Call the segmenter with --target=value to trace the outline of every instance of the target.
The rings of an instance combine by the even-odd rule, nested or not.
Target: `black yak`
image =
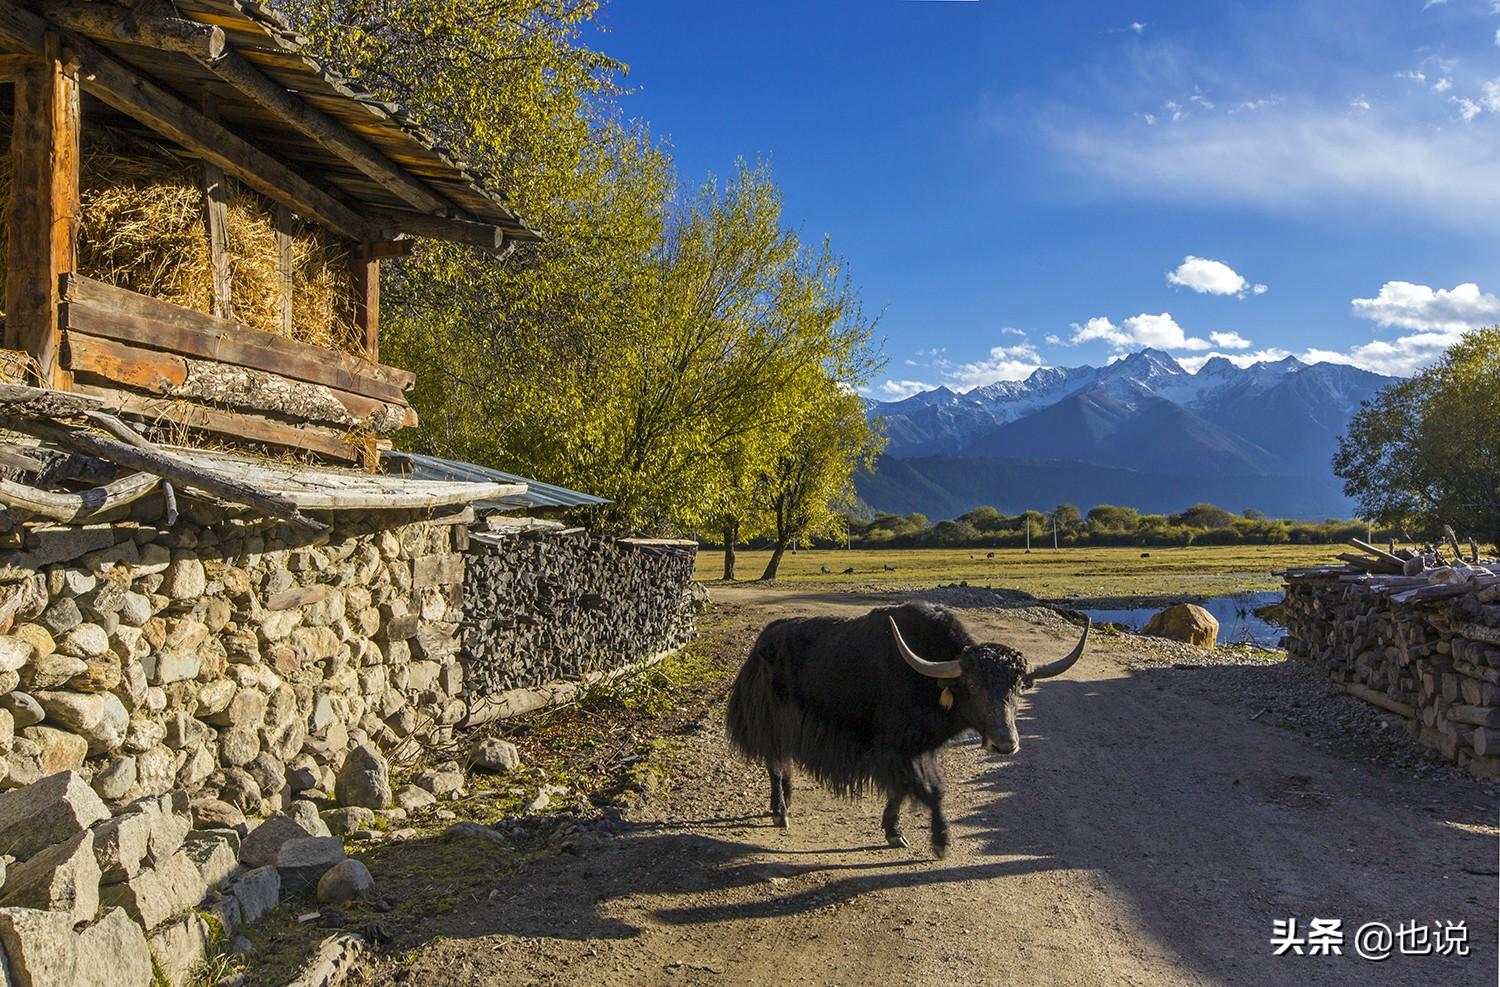
[[[1011,646],[977,643],[949,609],[926,603],[875,609],[857,618],[803,617],[775,620],[763,629],[731,688],[726,717],[730,743],[749,761],[765,763],[770,779],[770,809],[777,825],[787,827],[792,788],[791,765],[796,763],[839,794],[854,795],[874,787],[888,796],[882,823],[889,845],[906,848],[898,816],[906,797],[915,797],[931,811],[931,842],[936,855],[944,856],[950,837],[941,804],[945,785],[936,756],[937,748],[967,730],[977,731],[985,749],[1008,756],[1020,749],[1015,717],[1019,693],[1036,680],[1061,674],[1079,660],[1088,638],[1088,627],[1069,656],[1034,669]]]

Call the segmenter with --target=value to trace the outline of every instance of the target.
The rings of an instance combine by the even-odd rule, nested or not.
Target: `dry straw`
[[[86,276],[202,312],[212,311],[212,275],[204,214],[204,199],[196,161],[149,141],[111,128],[85,127],[80,176],[82,208],[77,267]],[[353,324],[353,288],[346,247],[335,237],[312,224],[300,224],[293,236],[293,339],[342,351],[357,352],[362,341]],[[257,329],[283,336],[273,207],[256,194],[231,180],[227,196],[227,228],[231,265],[231,302],[234,319]],[[0,201],[9,202],[9,156],[0,152]],[[0,150],[9,144],[10,120],[0,113]],[[3,280],[4,253],[0,250],[0,284]]]

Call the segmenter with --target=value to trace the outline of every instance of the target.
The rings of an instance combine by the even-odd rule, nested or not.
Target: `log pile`
[[[644,660],[685,643],[693,632],[693,572],[696,547],[692,542],[609,539],[575,529],[529,525],[498,532],[471,532],[464,589],[466,683],[472,695],[494,694],[517,689],[536,688],[555,681],[585,678]]]
[[[1314,662],[1351,694],[1404,717],[1413,736],[1481,778],[1500,779],[1500,563],[1480,561],[1473,550],[1466,559],[1456,545],[1447,559],[1438,552],[1386,552],[1358,543],[1362,554],[1346,556],[1346,565],[1291,569],[1282,573],[1286,582],[1284,645],[1292,656]]]

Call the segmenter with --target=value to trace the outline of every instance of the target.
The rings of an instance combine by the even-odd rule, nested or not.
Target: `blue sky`
[[[1123,351],[1156,344],[1194,368],[1215,352],[1242,362],[1286,355],[1343,361],[1388,373],[1408,373],[1430,360],[1465,327],[1500,322],[1500,0],[1258,3],[1004,3],[997,0],[891,0],[725,3],[700,0],[614,0],[602,11],[596,46],[631,65],[624,111],[670,142],[684,182],[729,171],[737,157],[767,159],[785,193],[786,220],[812,242],[826,234],[849,263],[868,310],[878,312],[889,363],[869,393],[892,397],[941,382],[958,388],[1025,375],[1038,365],[1098,364]]]

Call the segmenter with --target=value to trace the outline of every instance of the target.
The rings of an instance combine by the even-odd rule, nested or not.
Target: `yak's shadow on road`
[[[879,803],[822,847],[788,836],[755,813],[641,824],[580,854],[544,857],[524,866],[468,915],[467,929],[442,929],[445,935],[617,940],[639,936],[644,924],[690,926],[801,915],[878,894],[964,883],[966,896],[1039,895],[1033,876],[1067,870],[1085,924],[1095,895],[1120,901],[1148,948],[1212,980],[1302,984],[1306,969],[1266,969],[1273,917],[1327,915],[1354,924],[1371,920],[1464,919],[1494,968],[1493,866],[1494,838],[1454,822],[1494,820],[1483,795],[1404,780],[1315,750],[1298,735],[1251,721],[1239,706],[1206,702],[1171,685],[1190,670],[1160,669],[1092,681],[1056,680],[1030,692],[1022,717],[1023,748],[1015,758],[981,760],[976,745],[959,743],[947,756],[955,851],[946,862],[932,858],[926,848],[926,811],[908,806],[905,826],[914,848],[896,851],[877,842]],[[1371,970],[1354,961],[1324,973],[1335,983],[1356,983]],[[1466,976],[1471,968],[1431,958],[1420,974]],[[815,811],[804,798],[793,810],[793,827]],[[1037,900],[1038,918],[1052,920],[1049,900]],[[475,854],[493,852],[476,840]]]

